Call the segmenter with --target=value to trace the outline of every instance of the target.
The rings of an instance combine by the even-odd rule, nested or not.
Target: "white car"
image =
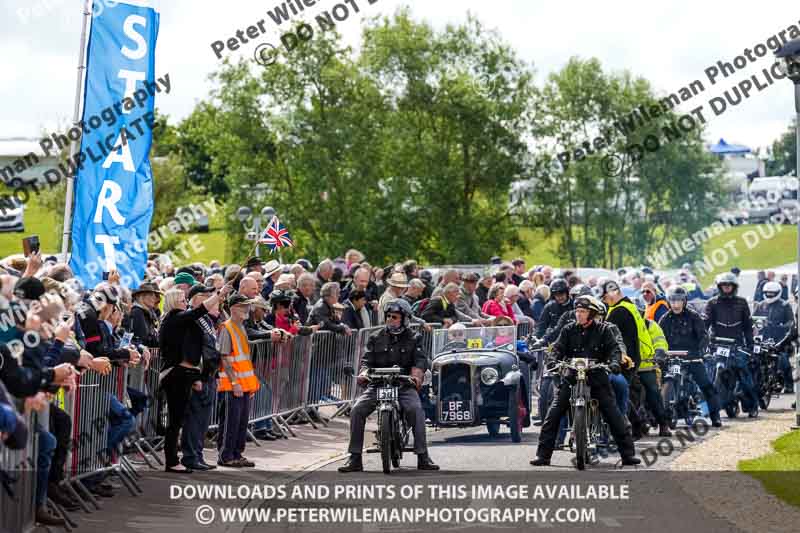
[[[25,207],[23,203],[13,196],[8,196],[0,199],[0,232],[24,232],[24,211]]]

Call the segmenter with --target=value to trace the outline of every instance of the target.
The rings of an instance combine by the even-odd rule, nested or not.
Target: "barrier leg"
[[[291,434],[292,437],[297,437],[285,419],[280,415],[275,415],[273,418],[274,425],[284,437],[284,438],[288,438],[287,431]]]
[[[147,439],[141,439],[137,444],[147,448],[147,452],[151,457],[155,459],[159,466],[164,466],[163,462],[159,456],[156,450]]]
[[[351,402],[348,401],[340,405],[335,413],[331,416],[329,420],[332,420],[339,416],[340,416],[346,412],[351,406]]]
[[[261,447],[260,443],[258,441],[248,427],[247,432],[247,438],[253,442],[257,447]]]
[[[128,490],[132,496],[137,496],[137,488],[139,492],[143,492],[141,488],[137,485],[133,479],[129,478],[127,473],[123,469],[118,467],[114,469],[114,473],[115,473],[122,483]]]
[[[87,514],[92,512],[88,506],[85,500],[76,492],[74,488],[70,482],[64,482],[61,486],[65,488],[70,494],[74,500],[78,502],[78,503]]]
[[[51,510],[55,512],[56,516],[61,517],[65,522],[65,528],[67,531],[71,531],[79,526],[77,524],[63,508],[49,498],[48,498],[47,502],[48,506]]]
[[[123,456],[120,459],[120,467],[125,470],[128,475],[134,480],[141,479],[142,475],[136,470],[130,460]]]
[[[98,501],[94,496],[83,483],[83,480],[76,480],[76,485],[81,493],[86,496],[86,497],[92,504],[97,510],[101,510],[102,508]]]

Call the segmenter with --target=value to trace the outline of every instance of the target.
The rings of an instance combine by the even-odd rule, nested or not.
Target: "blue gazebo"
[[[728,144],[724,139],[720,139],[716,145],[712,145],[709,150],[716,155],[741,154],[751,153],[753,151],[750,148],[742,145]]]

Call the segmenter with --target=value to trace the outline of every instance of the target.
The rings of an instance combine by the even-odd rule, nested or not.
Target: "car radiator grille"
[[[442,401],[468,401],[472,400],[471,376],[471,369],[470,365],[459,363],[453,363],[441,367],[441,387],[439,394]]]

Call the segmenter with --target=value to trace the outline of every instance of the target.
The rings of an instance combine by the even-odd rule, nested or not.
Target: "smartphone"
[[[133,336],[133,332],[126,332],[123,336],[123,337],[120,344],[120,348],[125,348],[129,347]]]
[[[40,249],[40,243],[38,235],[33,235],[22,240],[23,251],[25,257],[29,257],[33,253],[38,253]]]
[[[102,277],[103,280],[106,281],[109,279],[109,272],[103,272]]]

